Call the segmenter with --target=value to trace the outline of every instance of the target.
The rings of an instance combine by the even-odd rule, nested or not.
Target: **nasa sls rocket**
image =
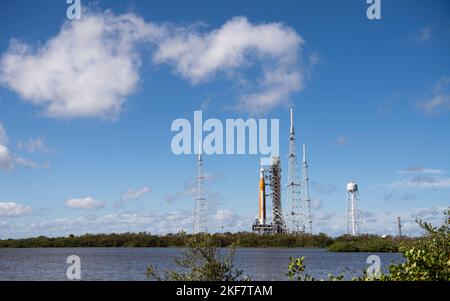
[[[260,225],[264,225],[266,222],[266,196],[265,189],[264,174],[264,170],[265,169],[261,168],[260,173],[260,181],[259,200],[259,221]]]

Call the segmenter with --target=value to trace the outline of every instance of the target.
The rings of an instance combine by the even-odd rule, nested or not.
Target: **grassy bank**
[[[349,236],[345,235],[346,236],[341,236],[335,239],[333,243],[327,247],[327,250],[331,252],[399,252],[399,247],[401,242],[410,242],[415,239],[403,237],[401,238],[388,236],[384,238],[376,235],[363,235],[356,237]]]
[[[259,235],[254,233],[244,232],[238,233],[228,233],[214,234],[213,238],[217,245],[221,247],[229,247],[234,241],[238,247],[278,247],[293,248],[306,247],[327,248],[327,250],[334,252],[397,252],[400,241],[408,240],[391,237],[387,237],[383,238],[375,235],[365,235],[357,237],[343,236],[333,238],[323,233],[312,235],[291,235],[287,234],[267,235]],[[81,247],[185,247],[185,241],[181,234],[170,234],[163,236],[153,235],[149,233],[141,232],[143,233],[99,234],[87,234],[79,236],[71,235],[67,237],[56,237],[52,238],[43,236],[33,238],[0,240],[0,248],[39,248],[43,247],[56,248],[68,247],[72,248]]]

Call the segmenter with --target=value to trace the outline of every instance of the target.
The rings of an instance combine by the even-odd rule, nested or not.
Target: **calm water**
[[[53,249],[42,248],[38,249],[0,249],[0,280],[66,280],[66,270],[68,266],[65,261],[69,255],[78,255],[81,259],[81,274],[82,280],[145,280],[146,267],[150,264],[161,270],[170,269],[177,269],[173,259],[180,257],[182,250],[174,248],[71,248]],[[346,275],[360,276],[363,268],[368,266],[366,262],[367,257],[372,254],[380,256],[382,269],[385,273],[391,260],[402,261],[402,256],[397,253],[331,253],[321,249],[251,248],[237,250],[235,257],[235,265],[244,271],[245,275],[251,276],[253,280],[288,280],[286,274],[290,256],[298,257],[306,256],[305,262],[308,273],[318,278],[324,278],[330,273],[337,274],[343,271]]]

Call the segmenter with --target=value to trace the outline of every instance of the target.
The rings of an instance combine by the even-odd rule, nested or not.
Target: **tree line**
[[[347,235],[343,235],[338,237],[331,237],[323,233],[315,234],[303,234],[299,235],[285,234],[262,235],[250,232],[244,232],[232,233],[228,232],[212,234],[212,238],[219,247],[230,247],[233,243],[238,247],[261,247],[265,248],[274,247],[296,248],[303,247],[327,248],[329,251],[340,252],[348,251],[353,252],[397,252],[399,247],[399,242],[414,240],[411,238],[403,238],[389,236],[385,237],[381,237],[376,235],[363,235],[355,237]],[[138,233],[85,234],[80,236],[70,235],[66,237],[51,237],[41,236],[32,238],[0,240],[0,248],[52,248],[101,247],[186,247],[186,236],[193,236],[184,233],[170,234],[162,236],[144,232]]]

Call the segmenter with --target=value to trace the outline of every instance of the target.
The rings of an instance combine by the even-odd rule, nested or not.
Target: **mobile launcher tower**
[[[272,165],[260,169],[260,174],[258,206],[259,210],[258,217],[253,224],[252,229],[255,232],[262,234],[282,233],[286,232],[286,225],[283,216],[281,200],[281,170],[279,157],[272,157]],[[269,224],[267,220],[267,199],[272,200],[272,222]],[[268,188],[269,193],[266,193],[266,185]]]

